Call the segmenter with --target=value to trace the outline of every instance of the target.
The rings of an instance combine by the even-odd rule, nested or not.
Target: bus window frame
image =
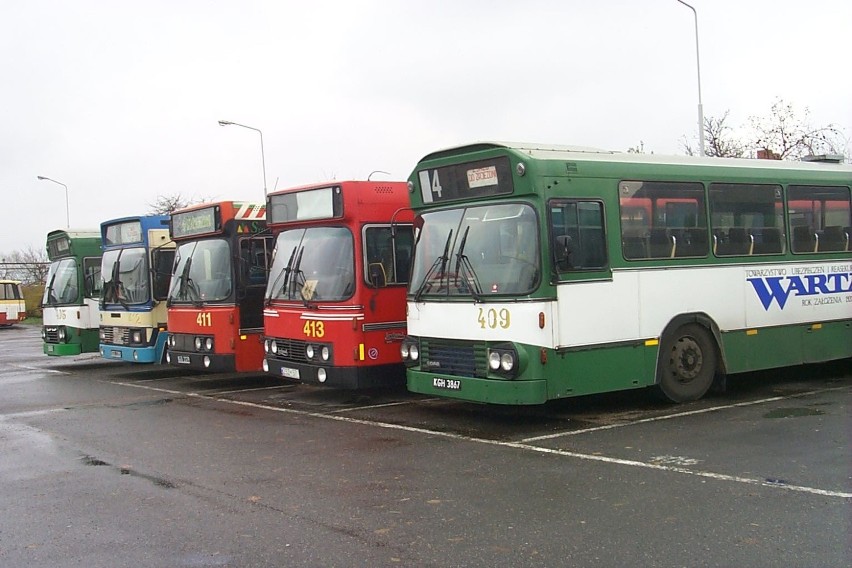
[[[608,233],[607,228],[606,205],[603,199],[587,198],[560,198],[549,199],[546,203],[548,240],[551,252],[550,257],[553,272],[560,281],[570,280],[574,277],[580,276],[584,278],[593,277],[611,277],[611,267],[609,246],[607,237]],[[559,268],[561,259],[558,253],[560,248],[564,248],[567,256],[583,244],[583,238],[580,243],[573,243],[573,251],[568,248],[572,245],[559,243],[557,239],[568,235],[555,235],[553,214],[554,206],[563,206],[569,204],[589,203],[597,204],[600,223],[600,226],[593,227],[601,232],[599,243],[602,247],[603,261],[600,266],[575,267],[570,265],[564,269]],[[580,220],[581,215],[579,205],[576,209],[575,226],[579,237],[582,233],[581,228],[588,225],[582,224]]]

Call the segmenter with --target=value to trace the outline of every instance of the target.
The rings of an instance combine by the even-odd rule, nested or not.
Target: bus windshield
[[[537,218],[532,206],[518,203],[510,203],[430,212],[422,214],[414,224],[420,228],[415,247],[415,260],[409,291],[417,299],[425,295],[470,296],[477,298],[486,295],[522,295],[530,293],[537,285],[541,275]]]
[[[225,239],[211,239],[184,243],[176,249],[175,265],[168,299],[173,303],[196,303],[227,300],[231,295],[233,288],[230,247]]]
[[[46,284],[42,301],[43,305],[50,305],[73,304],[77,303],[79,294],[78,285],[78,271],[76,262],[74,258],[65,258],[51,263],[46,280]]]
[[[102,262],[102,271],[103,285],[102,300],[106,303],[120,303],[124,305],[145,303],[150,300],[150,290],[147,257],[145,247],[105,251]]]
[[[271,270],[265,298],[272,300],[319,301],[342,301],[352,296],[355,287],[354,264],[354,242],[352,234],[346,227],[313,227],[305,229],[292,229],[280,233],[277,240],[275,256]]]

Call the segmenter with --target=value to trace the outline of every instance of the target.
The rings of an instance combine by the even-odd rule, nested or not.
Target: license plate
[[[117,350],[111,350],[110,353],[112,358],[122,358],[122,354],[121,351]]]
[[[188,356],[182,355],[178,355],[177,358],[177,363],[180,364],[190,364],[190,357]]]
[[[281,369],[281,375],[284,377],[294,379],[300,379],[300,373],[298,369],[283,367]]]
[[[460,380],[448,379],[434,377],[433,380],[433,387],[435,388],[447,390],[461,390],[461,384]]]
[[[48,345],[47,348],[48,352],[54,352],[55,350],[54,346],[52,345]]]

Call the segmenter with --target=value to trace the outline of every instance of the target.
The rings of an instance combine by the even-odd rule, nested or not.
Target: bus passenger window
[[[550,206],[550,230],[554,264],[558,272],[593,270],[600,270],[606,267],[607,259],[603,219],[603,204],[595,201],[553,201]]]
[[[788,217],[792,232],[792,249],[794,253],[805,253],[849,251],[852,220],[852,206],[850,202],[850,189],[846,187],[806,186],[789,186],[787,195]]]
[[[785,252],[781,237],[783,233],[783,207],[781,186],[775,185],[712,183],[709,190],[710,198],[711,226],[714,236],[714,255],[719,256],[747,256],[761,254],[779,254]]]

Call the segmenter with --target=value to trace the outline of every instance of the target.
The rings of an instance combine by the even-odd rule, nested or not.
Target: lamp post
[[[70,228],[70,213],[69,200],[68,189],[67,185],[63,183],[44,176],[37,176],[37,180],[48,181],[61,185],[65,188],[66,206],[66,218],[67,228]]]
[[[701,89],[700,63],[699,50],[698,21],[697,12],[693,6],[682,0],[677,0],[678,2],[692,10],[694,15],[695,29],[696,60],[697,64],[698,94],[698,117],[699,139],[699,149],[701,157],[705,155],[705,142],[703,118],[703,109]]]
[[[234,125],[253,130],[259,133],[260,137],[261,150],[262,164],[263,178],[264,188],[264,200],[266,200],[267,194],[267,187],[265,165],[265,158],[263,144],[263,139],[262,132],[260,129],[245,125],[229,121],[219,120],[218,123],[221,127],[222,126]]]

